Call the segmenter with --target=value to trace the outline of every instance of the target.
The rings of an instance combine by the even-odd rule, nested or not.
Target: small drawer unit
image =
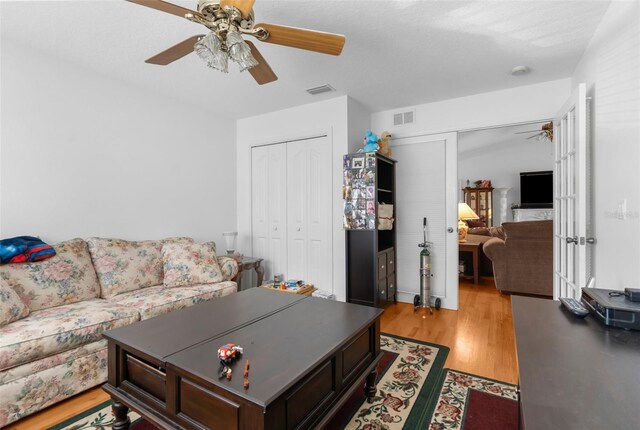
[[[396,293],[395,268],[395,248],[390,248],[378,253],[377,262],[377,282],[378,304],[380,306],[384,306],[386,302],[393,300],[394,303],[397,303]]]

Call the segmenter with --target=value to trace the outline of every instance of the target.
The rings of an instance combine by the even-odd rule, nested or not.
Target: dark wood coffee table
[[[299,429],[323,427],[366,377],[365,392],[370,399],[375,393],[375,367],[381,356],[380,343],[380,309],[310,297],[273,293],[260,288],[249,290],[104,333],[108,343],[108,381],[103,388],[112,396],[115,419],[113,429],[120,430],[129,428],[128,409],[133,409],[152,424],[163,429]],[[218,379],[217,347],[227,343],[238,344],[244,348],[243,358],[234,364],[232,380]],[[243,389],[243,371],[245,359],[250,361],[249,388]]]

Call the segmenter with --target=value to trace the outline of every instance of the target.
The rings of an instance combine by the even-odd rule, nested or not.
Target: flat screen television
[[[536,172],[520,172],[520,180],[521,208],[553,208],[553,171],[538,171]]]

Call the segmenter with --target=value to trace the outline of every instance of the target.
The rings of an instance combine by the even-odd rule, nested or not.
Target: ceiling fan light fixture
[[[258,61],[253,57],[250,46],[246,43],[239,32],[232,31],[232,32],[227,33],[226,41],[231,59],[238,63],[241,72],[259,65]]]
[[[194,44],[194,50],[199,57],[210,67],[225,73],[228,73],[228,55],[222,48],[222,44],[219,38],[214,32],[210,32]]]

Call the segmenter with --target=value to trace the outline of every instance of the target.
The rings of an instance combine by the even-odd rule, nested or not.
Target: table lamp
[[[235,232],[223,232],[223,236],[226,243],[226,249],[227,255],[231,256],[235,254],[236,248],[236,242],[238,234],[238,233],[234,231]]]
[[[458,215],[459,221],[458,226],[459,242],[461,243],[466,242],[466,238],[469,228],[465,221],[479,219],[479,216],[465,203],[458,203]]]

